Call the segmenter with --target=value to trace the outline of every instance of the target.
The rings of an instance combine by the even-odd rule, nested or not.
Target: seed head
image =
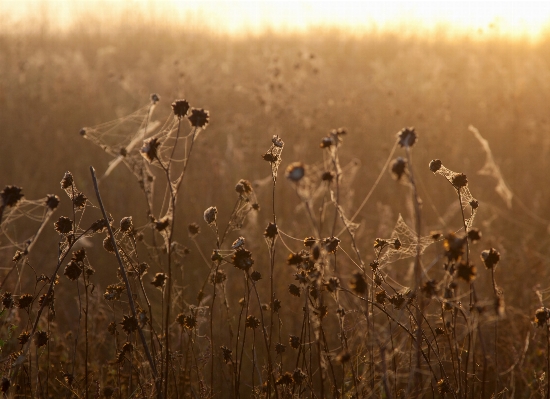
[[[191,111],[191,115],[188,116],[188,119],[191,125],[191,126],[195,127],[204,128],[208,125],[209,121],[209,111],[202,109],[192,108]]]
[[[306,378],[307,377],[305,373],[299,368],[295,369],[292,375],[293,380],[297,385],[301,385]]]
[[[382,290],[377,291],[375,297],[376,302],[383,305],[385,302],[387,298],[387,294],[385,290],[382,289]]]
[[[12,292],[5,292],[2,296],[2,306],[3,304],[4,308],[9,309],[13,308],[15,301],[11,293]]]
[[[77,192],[72,199],[73,205],[78,209],[82,209],[84,208],[86,204],[87,198],[82,192]]]
[[[107,252],[115,254],[114,253],[116,252],[111,240],[110,236],[109,235],[105,237],[103,241],[103,247]]]
[[[245,325],[246,327],[252,329],[256,329],[258,326],[259,328],[260,323],[259,319],[252,315],[250,315],[246,318]]]
[[[487,269],[493,269],[498,263],[500,259],[500,254],[496,249],[492,248],[491,249],[482,251],[481,256],[482,259]]]
[[[281,301],[278,299],[274,299],[273,302],[273,310],[274,312],[278,312],[281,308]]]
[[[241,195],[248,194],[252,192],[253,191],[251,182],[242,178],[236,185],[235,188],[236,192]]]
[[[438,171],[439,171],[442,165],[442,161],[438,159],[433,159],[429,164],[429,168],[434,174]]]
[[[476,267],[470,262],[461,261],[458,265],[456,269],[456,276],[461,279],[468,283],[472,281],[476,278]]]
[[[157,231],[161,232],[165,230],[169,227],[171,221],[170,217],[166,216],[163,217],[163,218],[154,221],[154,226]]]
[[[18,337],[18,341],[20,345],[24,345],[28,342],[30,338],[30,333],[27,331],[23,331],[25,332],[20,333]]]
[[[286,345],[284,345],[281,343],[276,343],[275,348],[275,350],[277,354],[281,354],[285,352],[286,348]]]
[[[190,238],[194,238],[195,237],[200,233],[200,229],[199,225],[195,223],[192,223],[188,225],[188,233]]]
[[[190,107],[188,102],[183,99],[179,99],[181,100],[175,100],[171,105],[175,116],[180,120],[187,115],[188,112]]]
[[[304,239],[304,246],[309,247],[311,247],[315,245],[317,241],[314,237],[308,237]]]
[[[34,342],[37,347],[41,347],[46,345],[48,341],[49,337],[49,336],[48,332],[44,331],[37,331],[34,336]]]
[[[46,198],[46,205],[48,208],[48,209],[52,211],[56,209],[58,206],[60,202],[60,200],[58,196],[54,194],[48,194]]]
[[[464,253],[464,246],[468,238],[464,237],[461,238],[456,236],[456,234],[451,232],[445,236],[444,241],[445,255],[449,261],[459,260]]]
[[[454,175],[452,179],[452,183],[455,188],[459,189],[463,187],[467,186],[468,183],[467,176],[461,173],[457,173],[459,174]]]
[[[286,173],[286,177],[290,180],[295,183],[299,182],[304,176],[305,174],[305,168],[303,163],[299,162],[295,162],[291,164],[287,167]]]
[[[300,288],[294,284],[290,284],[289,287],[289,293],[294,296],[296,297],[300,297],[301,293]]]
[[[262,276],[260,272],[256,271],[253,271],[250,276],[253,281],[256,282],[260,280],[261,280]]]
[[[264,236],[268,238],[274,239],[278,234],[278,229],[276,224],[271,222],[269,222],[264,232]]]
[[[58,221],[54,223],[55,229],[58,233],[63,234],[68,234],[72,232],[73,226],[73,221],[67,217],[61,216],[58,220]]]
[[[120,230],[127,233],[132,231],[133,229],[133,225],[132,216],[128,216],[121,219],[120,224]]]
[[[277,378],[276,382],[275,380],[275,385],[291,385],[293,382],[292,374],[290,372],[286,372]]]
[[[246,241],[244,237],[240,236],[233,242],[231,248],[235,250],[244,246]]]
[[[469,203],[470,207],[471,205],[472,210],[474,210],[478,208],[479,206],[479,201],[475,199],[472,199]]]
[[[64,270],[64,275],[69,279],[73,281],[76,281],[80,276],[82,272],[81,268],[76,261],[72,260],[68,262],[68,263]]]
[[[24,294],[20,296],[17,303],[17,307],[21,309],[26,309],[31,306],[32,303],[34,298],[33,297],[31,294]]]
[[[300,347],[301,343],[300,337],[292,335],[290,335],[289,338],[289,342],[290,346],[294,349],[298,349]]]
[[[225,281],[226,281],[227,277],[226,273],[222,270],[218,270],[211,274],[210,278],[210,282],[214,285],[221,284]]]
[[[353,291],[360,295],[365,294],[367,290],[367,284],[363,276],[360,272],[356,272],[353,274],[353,278],[350,282],[350,286]]]
[[[542,327],[548,324],[548,322],[550,319],[550,309],[544,307],[538,308],[535,313],[535,319],[534,321],[536,325]]]
[[[217,209],[215,206],[211,206],[204,211],[204,218],[205,222],[209,225],[212,225],[216,223],[217,215]]]
[[[425,282],[426,283],[422,286],[421,290],[427,298],[431,298],[437,296],[439,292],[439,288],[436,280],[429,280]]]
[[[415,143],[417,139],[417,135],[415,131],[414,127],[406,127],[408,128],[403,128],[397,135],[399,142],[398,142],[401,147],[412,147]]]
[[[127,315],[123,316],[123,320],[120,324],[122,325],[122,329],[129,335],[138,329],[138,323],[137,319],[133,316],[125,316]]]
[[[282,139],[277,135],[273,135],[272,140],[273,145],[279,148],[283,148],[284,147],[284,143]]]
[[[481,239],[481,233],[478,229],[472,228],[474,229],[469,230],[467,235],[471,242],[474,243],[475,243]]]
[[[222,351],[223,358],[225,363],[227,364],[232,363],[232,350],[228,348],[225,346],[221,346],[220,348]]]
[[[160,96],[158,94],[154,93],[150,95],[150,97],[152,104],[155,104],[160,101]]]
[[[0,193],[0,197],[2,201],[2,207],[13,207],[17,205],[23,197],[22,188],[11,185],[7,185]]]
[[[158,154],[157,155],[158,148],[160,145],[160,143],[156,137],[153,137],[148,139],[144,141],[143,147],[140,150],[141,155],[148,161],[151,163],[157,158]]]
[[[106,287],[106,291],[103,296],[108,301],[115,300],[119,300],[122,293],[125,289],[125,287],[123,284],[119,283],[120,284],[113,284],[109,285]]]
[[[167,277],[165,273],[156,273],[155,276],[154,280],[150,283],[157,288],[163,288],[167,279]]]
[[[336,253],[337,250],[339,246],[340,240],[339,238],[335,237],[329,237],[324,239],[325,250],[329,253]]]
[[[239,248],[234,253],[231,260],[233,265],[237,268],[246,271],[251,267],[254,263],[251,252],[243,248]]]
[[[71,187],[74,182],[74,179],[72,174],[70,171],[66,171],[60,183],[62,189],[64,189],[64,190],[70,187]]]
[[[404,173],[405,175],[407,162],[404,158],[400,157],[397,157],[393,162],[391,169],[391,171],[394,175],[397,180],[400,180],[403,175]]]

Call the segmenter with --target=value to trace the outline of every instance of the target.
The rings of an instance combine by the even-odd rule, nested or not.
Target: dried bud
[[[493,269],[498,263],[500,259],[500,254],[496,249],[492,248],[491,249],[482,251],[481,256],[482,259],[487,269]]]
[[[429,163],[429,167],[432,172],[435,173],[441,169],[442,164],[441,160],[437,159],[434,159]]]
[[[132,215],[121,219],[120,223],[120,227],[121,231],[126,232],[126,233],[132,231],[133,227]]]
[[[217,215],[217,209],[215,206],[211,206],[204,211],[204,219],[207,224],[212,225],[216,223]]]
[[[417,136],[414,127],[406,127],[408,128],[404,128],[397,134],[399,142],[398,142],[401,147],[412,147],[415,143],[417,139]]]

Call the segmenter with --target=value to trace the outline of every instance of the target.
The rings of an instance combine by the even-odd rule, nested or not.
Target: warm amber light
[[[0,2],[0,12],[10,20],[23,20],[29,15],[36,15],[38,9],[54,19],[58,27],[68,26],[77,15],[91,13],[104,20],[122,16],[127,17],[127,11],[132,10],[134,14],[170,23],[206,28],[217,32],[234,34],[249,33],[260,33],[267,30],[282,32],[302,32],[311,27],[338,27],[347,29],[352,33],[360,33],[370,29],[398,31],[402,33],[430,33],[442,27],[453,33],[465,34],[470,33],[481,37],[493,35],[537,38],[550,23],[550,2],[511,1],[507,2],[457,1],[440,2],[404,1],[245,1],[133,0],[27,0],[11,1]]]

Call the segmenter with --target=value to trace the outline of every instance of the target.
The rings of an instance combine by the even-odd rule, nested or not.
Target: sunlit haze
[[[4,27],[29,28],[39,16],[47,16],[51,27],[62,29],[69,27],[75,22],[82,23],[82,16],[89,16],[106,23],[119,20],[131,21],[133,16],[139,16],[141,22],[150,19],[156,22],[183,24],[196,28],[205,28],[217,33],[260,33],[267,30],[279,32],[303,32],[312,27],[337,27],[356,34],[371,29],[397,31],[408,34],[415,33],[429,33],[444,27],[449,33],[471,34],[481,38],[497,35],[511,37],[536,38],[547,29],[550,18],[550,2],[481,2],[477,1],[451,2],[428,2],[310,1],[260,1],[248,2],[238,1],[134,0],[130,1],[96,0],[3,0],[0,4]]]

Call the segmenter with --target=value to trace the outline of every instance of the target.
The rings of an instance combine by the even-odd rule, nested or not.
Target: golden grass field
[[[85,24],[61,33],[44,26],[28,32],[0,33],[0,182],[2,190],[0,245],[2,311],[0,337],[1,390],[6,397],[127,398],[374,398],[444,397],[455,398],[549,398],[550,344],[549,275],[550,193],[547,174],[550,164],[550,37],[536,41],[450,36],[443,31],[429,37],[378,32],[350,35],[344,29],[316,30],[308,34],[262,34],[230,38],[198,30],[160,26]],[[92,165],[100,179],[99,189],[112,233],[107,228],[90,173]],[[59,196],[59,206],[45,200],[47,194]],[[121,163],[102,177],[119,155]],[[466,223],[475,209],[472,226]]]

